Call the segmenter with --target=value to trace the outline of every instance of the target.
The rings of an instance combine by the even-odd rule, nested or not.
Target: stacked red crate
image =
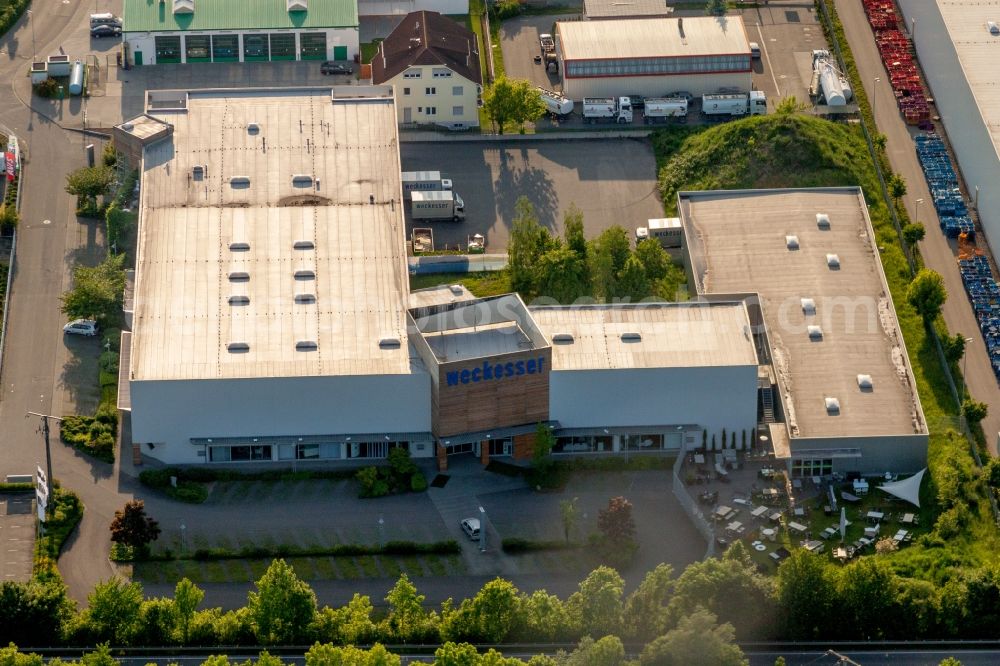
[[[930,118],[930,109],[924,93],[909,37],[899,29],[899,18],[892,0],[862,0],[867,15],[875,35],[876,44],[890,80],[901,113],[908,124],[917,124]]]

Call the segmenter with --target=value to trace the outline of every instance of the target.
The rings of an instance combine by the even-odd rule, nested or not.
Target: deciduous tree
[[[389,612],[386,618],[388,634],[394,642],[411,642],[422,637],[427,615],[423,608],[425,595],[418,594],[416,587],[411,583],[407,575],[403,573],[384,599],[389,605]]]
[[[82,168],[67,175],[66,192],[84,199],[93,200],[97,197],[108,193],[114,178],[114,172],[112,168],[104,166],[95,166]]]
[[[282,559],[275,559],[261,578],[256,582],[257,592],[250,592],[248,596],[248,609],[258,640],[266,644],[290,643],[299,640],[315,617],[316,611],[316,595],[308,584],[300,579],[292,568]]]
[[[527,122],[536,120],[544,115],[545,107],[539,92],[529,81],[522,79],[509,79],[501,74],[485,91],[483,97],[483,107],[487,115],[497,128],[498,133],[503,134],[508,124],[515,124],[520,128]]]
[[[902,233],[904,240],[908,246],[912,247],[925,238],[925,228],[923,224],[917,223],[911,223],[904,226],[902,230]]]
[[[147,550],[150,543],[158,538],[161,532],[157,521],[146,515],[143,500],[131,500],[120,510],[116,511],[115,516],[110,526],[111,538],[113,542],[122,544],[132,548],[137,553],[143,553]]]
[[[579,520],[579,497],[573,497],[575,498],[560,500],[559,505],[563,528],[565,541],[568,544],[571,540],[572,534]]]
[[[578,591],[572,594],[567,603],[569,610],[575,617],[575,623],[579,625],[581,632],[587,635],[603,635],[619,633],[622,621],[624,580],[613,568],[602,566],[592,571],[579,585]]]
[[[834,574],[823,559],[803,549],[795,549],[789,558],[780,565],[777,578],[778,588],[778,601],[788,638],[795,640],[812,640],[821,638],[825,629],[834,618],[832,613],[836,590]]]
[[[175,587],[174,604],[177,613],[181,631],[182,643],[187,644],[189,637],[191,621],[204,598],[204,591],[186,577],[178,582]]]
[[[666,610],[674,584],[673,569],[669,564],[661,563],[646,575],[636,590],[629,595],[624,608],[623,623],[624,637],[633,640],[647,642],[665,633],[669,624]]]
[[[981,422],[987,416],[988,410],[988,406],[986,403],[974,400],[970,398],[963,401],[962,408],[963,414],[969,423],[974,424]]]
[[[632,503],[623,497],[619,496],[610,499],[607,508],[600,510],[598,517],[598,528],[609,543],[616,545],[620,544],[624,545],[633,542],[635,538],[635,523],[632,513]]]
[[[749,663],[739,646],[735,644],[735,629],[728,623],[718,625],[715,615],[699,607],[690,615],[682,617],[677,627],[646,646],[640,657],[640,666],[743,666]]]
[[[919,271],[907,288],[906,296],[908,301],[923,318],[926,322],[930,322],[937,318],[947,297],[947,293],[942,276],[933,270],[925,268]]]
[[[540,257],[553,247],[553,240],[550,233],[540,225],[534,207],[526,197],[522,196],[517,200],[510,238],[508,245],[508,263],[507,270],[510,277],[511,288],[522,295],[526,301],[537,293],[537,265]]]
[[[133,636],[138,626],[139,611],[143,601],[143,592],[140,583],[128,583],[117,576],[104,582],[98,583],[88,597],[88,607],[86,613],[86,621],[97,640],[106,640],[116,645],[126,644]]]
[[[93,318],[100,324],[106,327],[118,321],[121,316],[126,279],[124,265],[126,254],[110,255],[95,267],[77,266],[73,273],[73,288],[62,295],[62,310],[70,319],[83,318]]]

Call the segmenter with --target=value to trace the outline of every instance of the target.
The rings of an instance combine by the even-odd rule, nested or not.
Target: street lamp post
[[[486,513],[484,507],[479,506],[480,520],[479,540],[480,552],[486,552],[486,532],[487,528],[486,521]]]
[[[384,548],[384,517],[380,514],[378,519],[379,539],[379,544],[380,548]]]
[[[872,113],[873,119],[876,123],[875,131],[877,131],[877,121],[875,118],[875,113],[877,98],[877,89],[876,84],[882,80],[877,76],[873,78],[872,101]]]
[[[924,200],[921,197],[915,200],[914,220],[914,224],[919,224],[919,209]]]
[[[32,62],[37,61],[37,54],[35,44],[35,36],[33,24],[33,14],[30,8],[27,12],[28,17],[32,35],[32,41],[33,57]]]
[[[967,386],[968,382],[966,373],[968,354],[968,344],[972,342],[974,338],[968,337],[970,338],[964,338],[965,346],[963,354],[962,379],[963,385],[962,392],[960,396],[960,402],[964,403],[967,397]],[[960,411],[962,406],[963,405],[959,405]]]

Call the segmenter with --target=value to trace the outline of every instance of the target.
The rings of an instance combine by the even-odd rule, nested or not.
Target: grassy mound
[[[802,115],[768,115],[721,124],[701,131],[663,132],[654,135],[654,147],[660,161],[659,186],[668,210],[674,207],[678,190],[773,188],[860,185],[869,197],[877,197],[879,188],[863,136],[856,127]]]
[[[822,186],[861,186],[865,195],[881,258],[907,348],[930,433],[928,464],[930,475],[921,492],[921,523],[936,526],[933,532],[913,545],[886,558],[900,575],[922,578],[941,584],[959,573],[997,562],[1000,545],[980,475],[973,462],[968,442],[956,432],[958,409],[949,391],[945,373],[932,339],[919,316],[904,298],[911,274],[886,203],[882,196],[875,169],[860,128],[804,115],[778,114],[748,118],[709,127],[666,128],[652,136],[659,169],[659,186],[668,215],[676,212],[676,192],[686,190],[807,187]]]

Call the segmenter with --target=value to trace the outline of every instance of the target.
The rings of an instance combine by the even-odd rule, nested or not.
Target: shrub
[[[514,17],[522,13],[523,9],[520,0],[499,0],[494,5],[494,12],[497,19],[501,21]]]
[[[64,418],[60,425],[60,437],[62,441],[87,454],[109,463],[114,461],[114,454],[117,423],[117,414],[114,407],[109,405],[102,405],[103,411],[99,408],[99,417],[79,415],[71,415]]]
[[[112,374],[117,374],[119,370],[119,357],[117,353],[113,351],[106,351],[101,353],[99,363],[101,372]]]
[[[428,484],[426,478],[422,472],[418,471],[412,475],[410,482],[410,488],[412,492],[422,492],[426,491]]]
[[[47,79],[34,86],[35,93],[40,97],[49,98],[55,97],[58,93],[59,84],[57,83],[55,79],[47,78]]]
[[[560,540],[550,541],[539,541],[516,537],[502,539],[502,548],[504,552],[512,554],[536,551],[555,550],[564,550],[578,547],[578,545]]]

